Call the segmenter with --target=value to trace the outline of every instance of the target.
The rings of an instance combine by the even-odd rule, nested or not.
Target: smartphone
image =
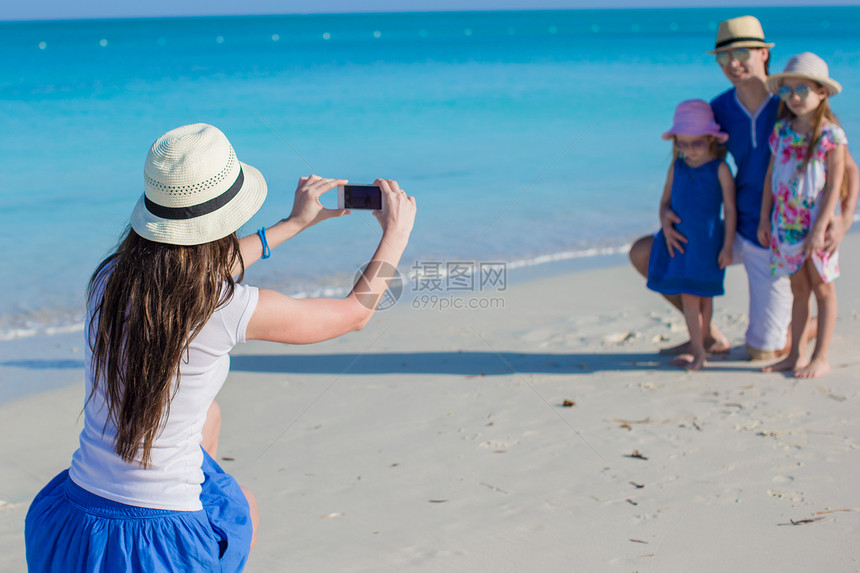
[[[339,185],[337,188],[339,209],[355,209],[378,210],[382,209],[382,197],[381,190],[378,186],[372,185]]]

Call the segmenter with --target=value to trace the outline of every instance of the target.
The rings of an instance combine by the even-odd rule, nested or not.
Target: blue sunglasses
[[[808,97],[811,90],[808,86],[801,85],[794,88],[793,89],[787,86],[779,87],[778,94],[781,100],[786,101],[794,95],[796,95],[800,100],[804,100]]]

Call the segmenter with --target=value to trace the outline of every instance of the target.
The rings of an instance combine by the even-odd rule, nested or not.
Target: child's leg
[[[790,277],[793,298],[791,322],[791,348],[789,354],[782,360],[770,366],[762,368],[762,372],[768,372],[792,370],[805,366],[805,355],[806,349],[803,343],[807,339],[804,335],[809,315],[810,298],[812,289],[808,274],[805,269],[806,262],[804,266]]]
[[[702,317],[702,297],[688,294],[681,294],[685,318],[690,336],[690,352],[693,358],[684,367],[690,370],[698,370],[703,367],[705,359],[705,351],[704,347],[705,337],[705,332]]]
[[[828,358],[828,350],[837,318],[837,300],[834,282],[824,283],[811,261],[807,259],[802,270],[806,270],[816,299],[818,311],[816,344],[809,364],[794,373],[795,377],[802,378],[813,378],[827,373],[830,369]]]
[[[712,320],[713,308],[713,297],[700,297],[700,304],[702,316],[702,332],[706,334],[710,332]],[[707,336],[705,336],[705,340],[707,343]]]
[[[650,254],[654,241],[654,235],[648,235],[637,240],[632,244],[628,254],[631,262],[634,267],[641,275],[647,279]],[[706,329],[706,348],[713,353],[726,353],[731,348],[728,339],[718,329],[713,328],[709,333]],[[661,349],[659,354],[666,355],[680,355],[690,352],[690,343],[688,341],[675,346]],[[670,304],[683,314],[683,305],[680,295],[662,295]],[[664,249],[665,245],[658,245]]]

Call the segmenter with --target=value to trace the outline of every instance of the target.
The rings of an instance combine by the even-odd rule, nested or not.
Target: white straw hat
[[[782,80],[786,78],[794,78],[807,79],[819,83],[827,89],[829,97],[842,92],[842,86],[837,82],[829,77],[829,69],[825,61],[815,54],[810,52],[804,52],[791,58],[782,73],[770,75],[767,81],[768,88],[773,93],[777,93],[781,86]]]
[[[766,42],[760,21],[752,16],[742,16],[721,22],[718,29],[714,50],[707,52],[714,55],[721,50],[725,50],[745,47],[750,48],[770,48],[775,47],[773,43]]]
[[[137,203],[131,218],[131,226],[139,236],[155,242],[179,245],[197,245],[221,239],[238,230],[261,206],[266,196],[267,188],[264,178],[258,170],[237,160],[235,153],[227,138],[219,129],[207,124],[192,124],[171,130],[156,140],[151,147],[144,166],[144,194]]]

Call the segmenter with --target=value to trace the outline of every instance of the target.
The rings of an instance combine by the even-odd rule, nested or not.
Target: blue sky
[[[790,6],[813,5],[811,0],[750,1],[746,0],[408,0],[278,0],[150,0],[146,2],[127,2],[123,0],[31,0],[23,1],[5,0],[0,20],[24,20],[183,16],[363,12],[490,10],[607,8],[711,7]],[[815,5],[855,5],[857,0],[825,0]]]

